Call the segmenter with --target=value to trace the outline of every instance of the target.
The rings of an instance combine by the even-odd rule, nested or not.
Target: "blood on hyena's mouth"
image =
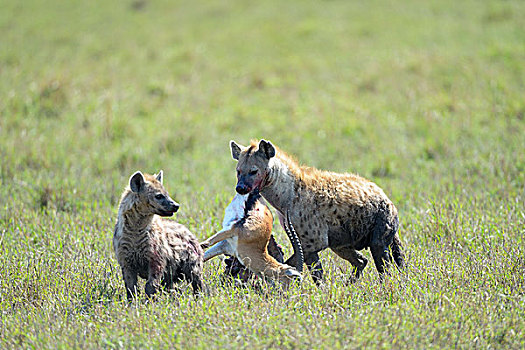
[[[251,187],[241,187],[237,186],[235,191],[241,195],[245,195],[251,192],[254,189]]]

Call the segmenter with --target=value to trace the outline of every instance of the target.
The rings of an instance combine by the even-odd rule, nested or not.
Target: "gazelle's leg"
[[[235,230],[231,229],[230,230],[226,230],[220,231],[206,240],[202,242],[201,243],[201,247],[206,248],[211,246],[219,242],[232,237],[235,235]]]
[[[232,245],[231,239],[226,239],[222,241],[217,243],[209,248],[204,254],[204,262],[218,255],[225,254],[233,256],[236,256],[236,250]]]

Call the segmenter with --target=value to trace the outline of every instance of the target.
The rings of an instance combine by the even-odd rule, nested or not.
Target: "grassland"
[[[0,348],[444,348],[525,348],[525,3],[521,1],[273,1],[15,1],[0,2]],[[310,278],[284,295],[270,289],[263,292],[220,285],[220,260],[204,266],[209,294],[196,301],[184,285],[181,295],[164,295],[155,303],[138,302],[128,308],[111,241],[118,198],[131,173],[138,169],[151,173],[164,168],[166,189],[183,205],[176,217],[202,239],[217,229],[234,190],[234,164],[229,155],[228,140],[247,143],[252,138],[267,138],[308,165],[326,169],[359,173],[378,183],[398,206],[408,267],[380,282],[371,263],[358,283],[346,285],[349,266],[327,250],[321,254],[327,273],[324,288],[315,288]],[[275,225],[278,241],[291,250],[281,229]]]

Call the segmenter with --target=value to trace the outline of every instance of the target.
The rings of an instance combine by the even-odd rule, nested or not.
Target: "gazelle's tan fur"
[[[238,221],[229,229],[221,231],[201,243],[202,248],[213,247],[207,252],[214,251],[210,254],[205,254],[205,261],[219,254],[225,253],[233,255],[239,259],[243,265],[258,275],[263,275],[273,280],[281,281],[284,285],[288,285],[292,280],[301,278],[300,273],[294,268],[288,265],[280,263],[268,253],[267,247],[271,235],[273,224],[273,217],[270,210],[262,201],[259,194],[250,195],[246,204],[246,215]],[[302,267],[302,260],[300,264]]]

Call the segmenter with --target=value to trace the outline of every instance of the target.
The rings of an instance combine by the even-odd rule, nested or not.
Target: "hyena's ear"
[[[158,174],[156,176],[156,180],[160,182],[162,185],[163,183],[163,170],[160,170]]]
[[[276,150],[272,143],[263,139],[261,139],[261,140],[259,143],[259,151],[263,152],[264,155],[269,159],[275,156],[276,152]]]
[[[242,150],[242,146],[241,146],[234,141],[232,140],[231,139],[230,143],[232,158],[235,160],[239,160],[239,157]]]
[[[129,184],[132,191],[136,193],[140,192],[144,187],[145,183],[145,180],[143,174],[139,171],[137,171],[130,177]]]

